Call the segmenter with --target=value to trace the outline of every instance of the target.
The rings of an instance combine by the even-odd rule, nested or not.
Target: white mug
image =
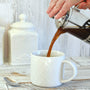
[[[51,53],[51,57],[46,57],[47,53],[47,50],[38,50],[40,51],[36,51],[31,54],[31,79],[30,77],[32,84],[42,87],[54,87],[59,86],[63,83],[69,82],[70,81],[76,77],[77,73],[77,69],[74,63],[69,61],[65,60],[65,56],[64,53],[57,51],[52,51]],[[63,80],[63,74],[64,64],[66,63],[72,66],[73,70],[73,75],[70,79],[66,80]]]

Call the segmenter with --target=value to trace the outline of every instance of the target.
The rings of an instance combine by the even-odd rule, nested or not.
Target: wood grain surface
[[[6,82],[4,81],[4,77],[8,77],[12,80],[18,83],[29,85],[31,87],[10,87],[8,84],[9,90],[90,90],[90,59],[89,59],[90,57],[79,57],[77,58],[72,58],[76,61],[73,61],[76,65],[77,67],[78,73],[76,77],[76,78],[69,82],[64,84],[62,84],[62,86],[51,88],[44,88],[38,87],[32,84],[31,85],[30,78],[30,65],[14,65],[16,66],[4,65],[0,66],[0,90],[7,90]],[[71,77],[70,76],[72,75],[72,70],[70,66],[65,64],[64,78],[66,79],[67,77],[67,79]],[[73,60],[71,58],[67,58],[67,60],[71,61]],[[83,62],[84,64],[81,63]]]

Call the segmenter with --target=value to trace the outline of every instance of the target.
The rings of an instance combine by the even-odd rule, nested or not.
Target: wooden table
[[[77,77],[73,80],[67,83],[66,83],[59,87],[53,88],[42,88],[35,86],[31,84],[27,84],[31,86],[31,88],[27,89],[29,88],[20,88],[10,87],[9,85],[9,90],[90,90],[90,57],[81,57],[75,58],[71,57],[66,59],[74,62],[75,62],[76,65],[78,69],[78,73]],[[3,65],[1,66],[0,67],[0,90],[7,90],[6,82],[5,82],[3,78],[6,77],[8,77],[17,82],[30,82],[30,65],[23,65],[11,66],[7,65]],[[71,67],[69,65],[65,65],[66,69],[65,67],[65,78],[69,78],[72,73],[71,74],[72,70]]]

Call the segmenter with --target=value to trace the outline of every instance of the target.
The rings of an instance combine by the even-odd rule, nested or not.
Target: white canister
[[[34,24],[25,21],[26,18],[24,14],[21,14],[19,17],[20,21],[15,23],[11,25],[11,30],[8,31],[8,35],[9,47],[9,64],[13,65],[17,65],[30,64],[30,54],[34,51],[38,49],[38,35],[36,31],[35,33],[35,29],[33,25]]]
[[[0,64],[1,66],[4,62],[4,36],[5,28],[4,27],[0,27]]]

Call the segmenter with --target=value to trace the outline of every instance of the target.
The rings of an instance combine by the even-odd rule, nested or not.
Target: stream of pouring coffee
[[[66,32],[61,29],[63,28],[59,28],[56,32],[52,40],[48,50],[47,57],[50,57],[53,46],[55,42],[61,34],[65,33]]]
[[[67,28],[65,29],[59,28],[55,34],[49,47],[48,54],[47,52],[47,57],[50,57],[51,51],[53,46],[55,42],[61,34],[65,33],[66,32],[67,32],[72,35],[73,35],[82,40],[90,44],[90,28],[84,29],[82,29],[78,28],[80,29],[74,28]]]

